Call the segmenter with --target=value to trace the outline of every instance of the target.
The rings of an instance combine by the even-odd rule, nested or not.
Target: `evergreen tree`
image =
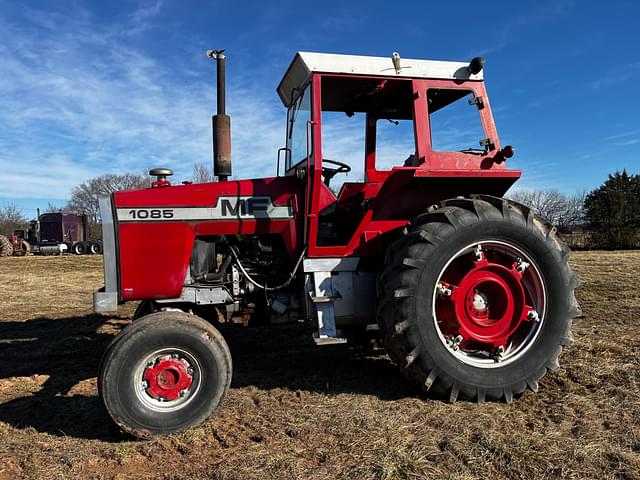
[[[585,218],[591,228],[596,234],[600,244],[606,248],[613,249],[630,248],[636,246],[640,238],[639,234],[640,228],[640,175],[630,175],[625,170],[609,175],[608,179],[599,187],[587,195],[584,205]]]

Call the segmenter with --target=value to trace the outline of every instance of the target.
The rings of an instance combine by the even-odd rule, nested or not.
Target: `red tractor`
[[[93,295],[96,312],[107,312],[126,302],[141,301],[132,324],[123,329],[106,350],[99,373],[99,391],[107,411],[122,429],[141,438],[177,431],[206,421],[220,404],[231,382],[232,362],[226,342],[214,325],[218,322],[288,322],[303,319],[314,324],[317,345],[342,343],[376,329],[389,355],[407,379],[418,388],[450,399],[510,401],[528,388],[537,391],[539,378],[557,367],[561,349],[572,342],[570,327],[579,310],[574,294],[578,279],[567,263],[570,253],[551,226],[527,207],[502,198],[522,173],[506,166],[514,150],[499,141],[483,79],[484,60],[476,57],[469,63],[386,58],[298,52],[277,89],[287,112],[286,146],[279,150],[276,177],[231,181],[230,119],[225,113],[225,58],[221,51],[209,51],[218,68],[218,114],[213,117],[214,169],[218,183],[170,185],[170,169],[151,170],[156,179],[148,189],[115,193],[99,200],[103,225],[105,288]],[[345,177],[351,170],[362,175],[355,181]],[[346,158],[356,150],[358,159]]]

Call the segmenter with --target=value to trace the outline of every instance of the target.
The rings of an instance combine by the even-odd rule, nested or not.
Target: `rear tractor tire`
[[[445,397],[454,402],[458,397],[478,401],[503,399],[508,402],[527,388],[537,392],[539,381],[547,371],[558,369],[558,357],[563,347],[572,344],[571,321],[581,313],[573,292],[578,284],[578,278],[568,265],[570,251],[556,235],[553,227],[537,216],[527,207],[497,197],[479,196],[449,200],[417,217],[407,227],[406,234],[389,248],[385,261],[386,267],[380,278],[378,319],[387,351],[409,381],[418,387]]]
[[[232,372],[232,360],[227,344],[218,330],[203,320],[187,313],[172,311],[164,311],[148,315],[126,327],[107,348],[102,358],[98,381],[99,394],[107,411],[118,426],[135,437],[146,438],[168,434],[201,424],[209,418],[219,406],[230,385]]]
[[[9,257],[13,255],[13,247],[11,242],[6,236],[2,235],[0,235],[0,257]]]

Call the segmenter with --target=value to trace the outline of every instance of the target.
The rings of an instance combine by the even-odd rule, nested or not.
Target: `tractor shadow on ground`
[[[245,329],[235,327],[221,328],[221,332],[229,344],[234,364],[232,388],[252,386],[265,390],[277,388],[308,391],[325,394],[337,394],[342,393],[371,395],[383,400],[395,400],[419,395],[402,376],[399,370],[381,349],[350,345],[316,346],[312,339],[312,331],[295,324],[274,327],[256,327]]]
[[[114,329],[120,328],[117,324],[125,319],[105,317],[98,314],[74,317],[53,319],[41,317],[26,321],[0,321],[0,420],[19,428],[31,427],[39,431],[55,435],[112,441],[121,440],[122,436],[112,424],[97,395],[92,379],[97,376],[99,363],[102,353],[113,336],[109,333],[99,333],[99,328],[114,321]]]
[[[37,318],[26,321],[0,321],[0,421],[19,428],[31,427],[38,431],[54,435],[108,441],[130,439],[115,427],[98,398],[95,383],[101,355],[118,330],[128,323],[128,318],[95,315],[63,318]],[[280,388],[328,394],[344,393],[373,395],[385,401],[415,396],[416,392],[405,381],[396,367],[380,349],[372,350],[346,345],[318,347],[313,343],[310,330],[298,324],[274,327],[257,327],[223,326],[221,330],[231,349],[234,365],[232,388],[252,386],[265,390]]]

